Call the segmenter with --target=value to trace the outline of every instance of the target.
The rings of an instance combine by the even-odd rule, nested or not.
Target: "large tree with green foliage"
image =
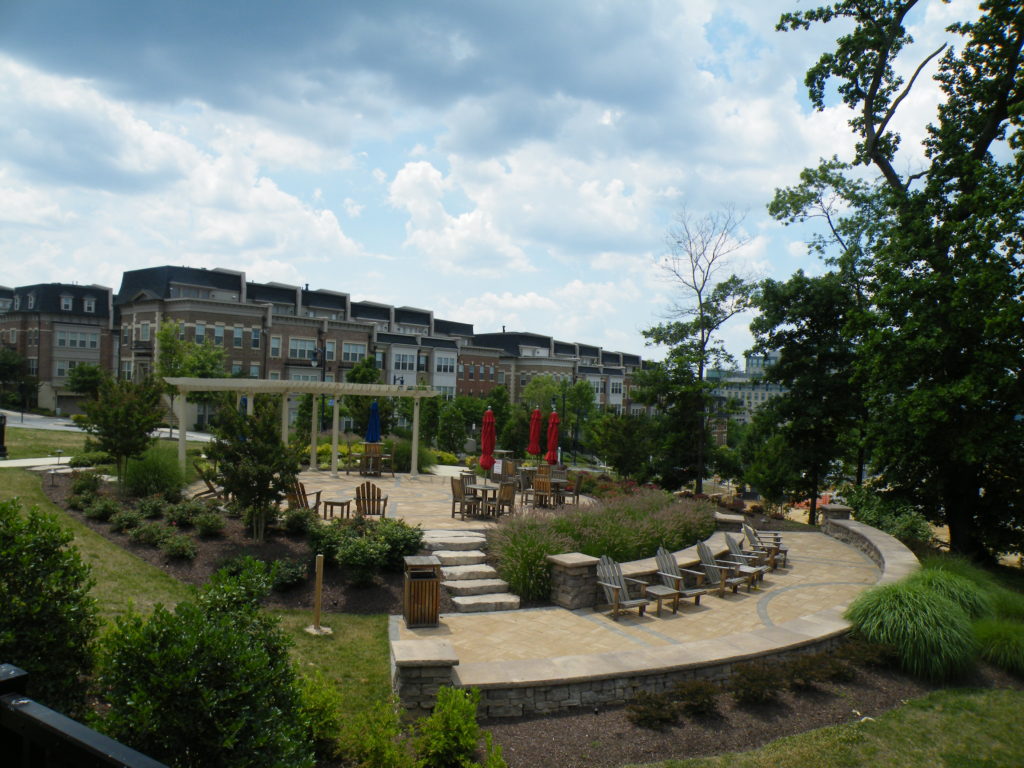
[[[378,410],[380,418],[382,436],[390,433],[394,424],[396,410],[392,398],[377,398],[366,396],[349,395],[344,397],[344,405],[353,421],[353,430],[360,435],[365,434],[369,419],[370,409],[374,400],[378,400]],[[346,373],[345,381],[349,383],[382,384],[382,373],[373,357],[365,357]]]
[[[19,406],[31,405],[32,395],[36,391],[38,384],[37,380],[28,374],[28,367],[27,360],[15,350],[7,347],[0,347],[0,402],[10,406]]]
[[[92,399],[96,398],[103,383],[111,375],[97,365],[82,363],[71,369],[68,376],[68,388],[72,391]]]
[[[747,242],[742,232],[742,219],[732,207],[697,217],[683,211],[668,236],[668,252],[659,266],[681,294],[670,312],[671,320],[643,331],[650,343],[668,347],[664,368],[668,379],[687,389],[676,391],[678,402],[672,404],[676,412],[685,402],[685,407],[696,407],[695,423],[689,426],[688,442],[693,448],[692,476],[698,493],[702,491],[707,455],[707,414],[711,399],[711,387],[704,376],[708,369],[732,362],[718,333],[724,324],[748,307],[751,286],[735,274],[726,274],[730,259]],[[673,466],[682,466],[682,457],[669,458]]]
[[[161,379],[162,390],[169,397],[173,411],[174,397],[178,395],[177,388],[162,381],[166,377],[217,378],[225,376],[226,353],[223,347],[215,346],[209,337],[202,345],[179,338],[179,325],[173,321],[163,322],[157,332],[158,355],[156,369],[157,376]],[[205,408],[225,402],[227,394],[219,392],[195,392],[188,395],[188,402],[199,403]]]
[[[1021,479],[1024,475],[1024,388],[1020,374],[1024,361],[1024,271],[1021,258],[1024,247],[1024,158],[1020,132],[1024,94],[1024,12],[1018,2],[991,0],[980,3],[977,19],[953,24],[947,29],[959,44],[916,55],[914,72],[906,81],[896,74],[898,57],[912,47],[905,23],[910,13],[929,4],[915,0],[847,0],[782,16],[779,29],[804,29],[815,23],[841,22],[845,32],[808,72],[806,80],[813,106],[824,110],[831,86],[853,111],[854,163],[875,168],[882,180],[876,215],[880,234],[864,267],[864,285],[871,321],[865,324],[856,364],[870,418],[872,461],[887,483],[921,506],[934,522],[948,524],[953,550],[974,556],[1024,546],[1024,517],[1021,510]],[[924,129],[923,162],[898,158],[900,139],[893,120],[926,65],[936,59],[941,99],[935,119]],[[914,173],[897,170],[914,165]]]
[[[96,438],[100,449],[111,455],[115,460],[118,482],[122,482],[127,459],[141,456],[153,442],[152,433],[162,421],[162,412],[160,406],[161,387],[153,379],[147,379],[141,382],[108,378],[103,382],[95,399],[83,402],[82,407],[84,414],[83,425],[85,430]]]
[[[297,450],[282,443],[279,432],[279,398],[265,395],[256,396],[253,415],[247,416],[234,407],[223,407],[218,415],[214,432],[216,438],[207,446],[207,455],[217,465],[219,478],[224,489],[243,507],[254,540],[262,543],[267,523],[271,518],[278,502],[283,499],[290,484],[294,483],[301,468]]]

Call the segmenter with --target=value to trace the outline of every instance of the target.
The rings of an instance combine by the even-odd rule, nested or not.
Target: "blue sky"
[[[641,330],[661,321],[678,294],[657,268],[673,218],[684,208],[695,217],[730,205],[747,214],[742,228],[749,239],[732,266],[745,276],[784,279],[798,267],[814,273],[822,268],[802,244],[807,233],[772,222],[764,210],[775,188],[795,183],[800,169],[834,153],[848,159],[853,145],[841,104],[818,113],[809,110],[802,84],[804,73],[841,30],[827,27],[797,34],[773,31],[780,14],[801,4],[754,0],[446,2],[79,2],[75,0],[0,0],[0,285],[59,281],[119,285],[122,270],[177,263],[244,270],[250,278],[345,291],[355,298],[434,309],[436,316],[475,323],[477,331],[525,330],[659,359],[661,350],[645,347]],[[943,27],[973,3],[929,1],[911,18],[916,44],[907,51],[908,69],[947,36]],[[926,78],[905,103],[898,127],[904,132],[902,168],[920,163],[919,140],[936,104],[935,88]],[[726,328],[727,346],[738,355],[750,344],[745,317]]]

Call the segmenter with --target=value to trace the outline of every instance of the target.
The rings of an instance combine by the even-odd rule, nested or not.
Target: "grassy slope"
[[[752,752],[681,761],[670,761],[648,764],[647,768],[762,768],[770,766],[786,766],[790,768],[833,768],[874,765],[890,768],[932,768],[936,766],[997,768],[1019,766],[1024,749],[1024,730],[1020,726],[1020,713],[1024,703],[1024,693],[1010,690],[979,691],[953,689],[934,692],[874,720],[845,724],[780,739]]]
[[[157,602],[171,607],[189,595],[188,587],[104,538],[51,504],[42,492],[40,474],[18,469],[0,470],[0,499],[20,497],[26,507],[34,505],[45,511],[54,512],[75,537],[75,543],[92,570],[97,583],[92,593],[98,600],[101,617],[108,622],[125,613],[130,607],[147,614]],[[293,654],[301,669],[318,668],[338,686],[346,701],[346,712],[354,713],[389,694],[389,653],[387,643],[387,617],[382,615],[325,614],[321,623],[334,629],[331,636],[314,637],[303,631],[312,622],[309,611],[277,611],[283,626],[295,643]]]
[[[56,449],[62,450],[64,458],[83,451],[86,435],[81,432],[19,428],[8,426],[5,433],[5,443],[8,449],[8,458],[13,459],[48,457],[55,454]]]

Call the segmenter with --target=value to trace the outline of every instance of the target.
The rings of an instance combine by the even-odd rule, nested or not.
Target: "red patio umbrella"
[[[541,421],[542,417],[539,407],[535,407],[530,419],[529,436],[529,443],[527,449],[527,453],[538,456],[541,452],[540,438],[541,434]]]
[[[552,410],[549,416],[547,434],[547,452],[544,458],[548,464],[553,465],[558,463],[559,424],[560,420],[556,411]]]
[[[494,464],[493,452],[495,447],[495,422],[493,412],[489,406],[483,417],[481,437],[481,456],[479,464],[485,470],[490,471]]]

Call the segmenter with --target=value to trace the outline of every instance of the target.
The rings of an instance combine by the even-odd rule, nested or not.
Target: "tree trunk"
[[[992,560],[991,556],[975,533],[977,526],[972,513],[978,503],[978,486],[973,472],[966,468],[951,471],[943,488],[942,499],[949,535],[951,552],[964,556],[979,562]]]

